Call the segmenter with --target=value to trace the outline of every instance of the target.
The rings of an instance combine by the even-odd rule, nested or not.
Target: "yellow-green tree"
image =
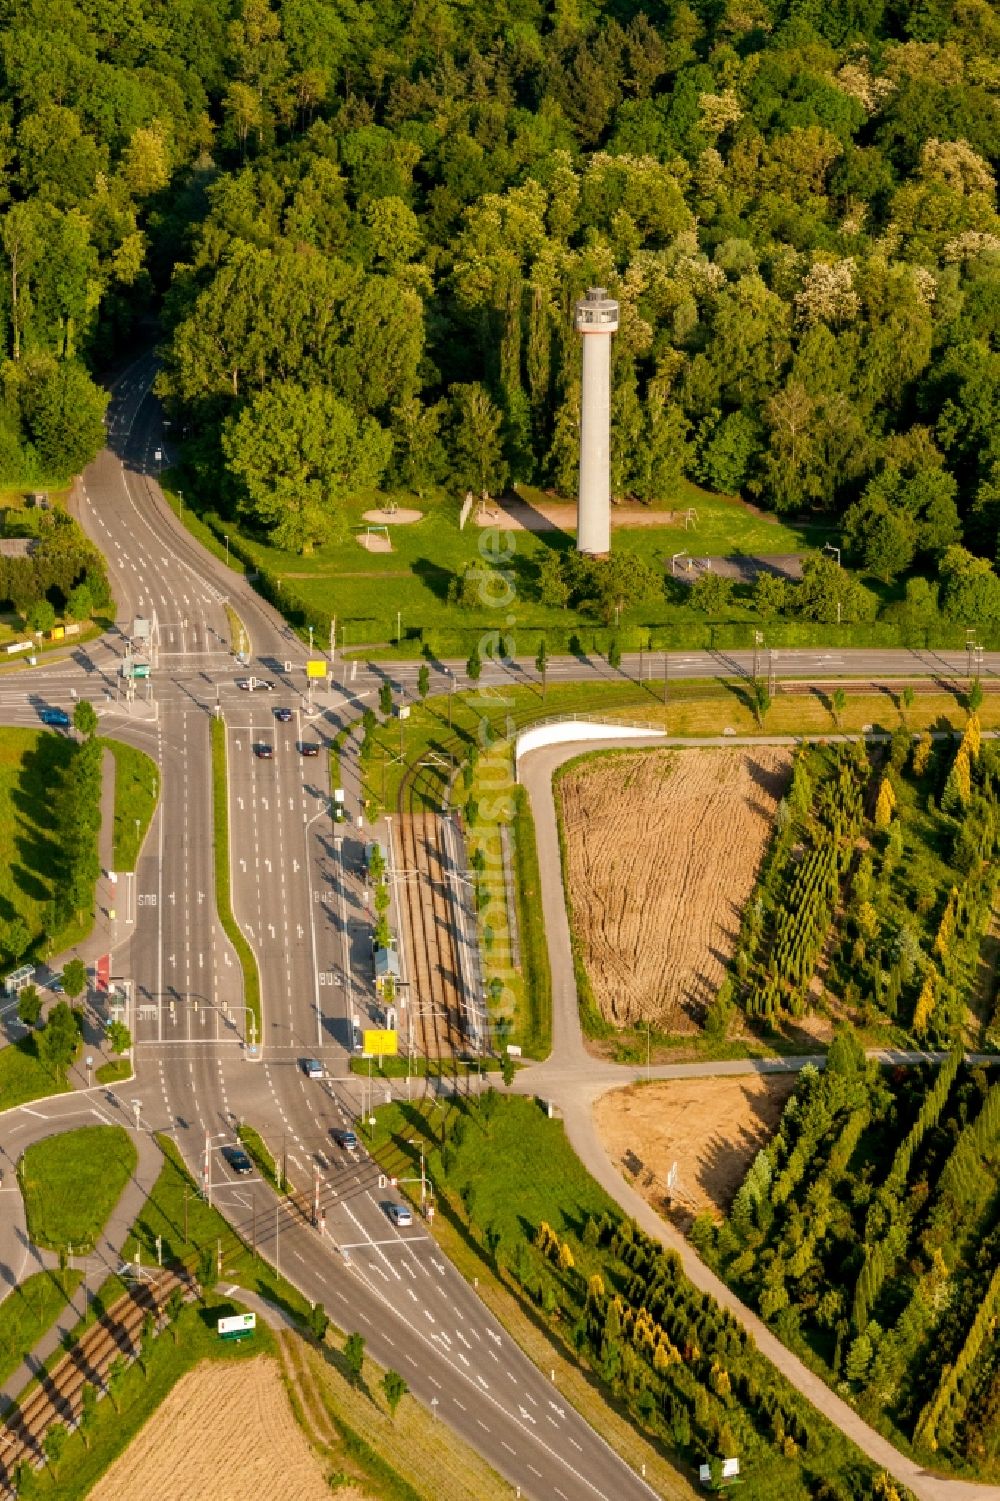
[[[925,1033],[934,1009],[936,997],[935,990],[936,972],[932,969],[927,974],[916,1005],[913,1021],[913,1028],[915,1033],[920,1036]]]
[[[896,804],[896,797],[888,777],[883,777],[880,787],[875,810],[875,825],[877,829],[885,830],[889,827]]]

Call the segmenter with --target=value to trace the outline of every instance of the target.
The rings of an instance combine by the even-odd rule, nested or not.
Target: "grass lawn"
[[[93,1248],[136,1165],[136,1150],[126,1130],[115,1126],[91,1126],[53,1136],[29,1147],[19,1163],[18,1174],[26,1208],[30,1238],[37,1244],[55,1251],[71,1246],[77,1251]]]
[[[112,753],[115,763],[115,794],[113,844],[113,861],[115,871],[131,871],[135,869],[138,854],[151,822],[159,793],[159,774],[155,762],[143,752],[120,741],[107,739],[102,742]]]
[[[51,803],[53,787],[71,758],[72,743],[63,736],[41,729],[2,727],[0,731],[0,925],[21,917],[34,944],[44,931],[46,910],[54,891],[53,865],[58,856]]]
[[[278,584],[278,597],[327,618],[337,615],[339,647],[346,650],[363,645],[396,646],[398,625],[412,655],[417,633],[458,630],[472,634],[505,625],[492,608],[466,609],[447,602],[449,580],[479,558],[482,530],[473,521],[459,530],[460,501],[440,490],[421,499],[403,494],[396,497],[401,507],[423,511],[419,522],[389,527],[393,552],[369,553],[356,539],[364,532],[363,511],[382,505],[387,497],[373,493],[356,497],[347,504],[347,531],[342,541],[320,547],[306,557],[277,549],[240,532],[236,523],[192,512],[187,497],[182,512],[183,523],[220,558],[226,557],[223,535],[229,535],[232,566],[237,547],[248,567],[265,570]],[[663,508],[697,508],[697,526],[686,531],[682,518],[653,526],[615,529],[615,550],[638,555],[661,571],[669,572],[671,556],[684,549],[701,556],[794,553],[822,545],[828,534],[824,529],[788,525],[754,511],[737,499],[711,495],[685,483],[682,493]],[[576,627],[593,628],[593,616],[542,604],[537,599],[537,567],[546,554],[575,546],[571,532],[512,532],[513,552],[502,564],[511,574],[516,596],[510,607],[515,631],[563,633]],[[691,613],[687,606],[671,603],[664,595],[623,614],[622,624],[660,625],[685,620]],[[536,502],[546,499],[539,490],[521,486],[523,498]],[[692,616],[704,628],[704,616]]]
[[[16,1042],[0,1049],[0,1110],[6,1110],[45,1096],[68,1091],[69,1086],[66,1082],[55,1079],[50,1069],[39,1060],[33,1035],[29,1034]]]
[[[54,1322],[82,1279],[82,1273],[75,1269],[59,1273],[47,1271],[36,1273],[17,1285],[0,1305],[0,1383],[6,1380]]]
[[[127,1059],[119,1059],[100,1066],[95,1073],[96,1082],[103,1085],[108,1085],[124,1081],[132,1077],[133,1067],[131,1061]]]
[[[913,731],[962,729],[968,715],[957,694],[937,690],[925,693],[917,683],[913,706],[904,710],[897,692],[845,689],[846,703],[838,722],[830,697],[832,689],[799,685],[795,691],[781,691],[780,682],[763,725],[767,735],[833,734],[840,730],[857,733],[866,727],[890,733],[904,723]],[[735,679],[724,683],[687,681],[669,684],[669,702],[664,715],[661,678],[654,686],[656,701],[642,717],[673,735],[718,736],[730,728],[739,734],[761,734],[750,706],[747,684]],[[987,694],[979,714],[984,729],[1000,728],[1000,695]]]

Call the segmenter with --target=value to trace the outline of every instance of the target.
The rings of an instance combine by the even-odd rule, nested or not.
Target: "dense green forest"
[[[338,533],[344,495],[362,486],[488,488],[523,479],[574,492],[579,353],[569,309],[588,283],[606,284],[623,305],[614,355],[614,493],[666,502],[681,475],[781,510],[837,514],[860,564],[887,580],[961,542],[993,559],[1000,513],[999,352],[1000,227],[992,162],[1000,155],[1000,23],[988,0],[666,0],[465,5],[428,0],[404,7],[339,0],[174,0],[167,4],[21,0],[2,6],[0,148],[4,161],[0,476],[74,469],[94,447],[102,403],[87,374],[148,339],[143,313],[162,313],[163,391],[187,429],[187,459],[224,511],[238,512],[282,546],[303,549]]]
[[[1000,1224],[996,1177],[1000,1159],[1000,1084],[963,1063],[958,1049],[939,1067],[898,1071],[890,1078],[864,1059],[857,1042],[846,1032],[833,1043],[825,1074],[806,1069],[774,1138],[757,1156],[721,1228],[699,1220],[693,1233],[702,1250],[720,1263],[727,1276],[789,1343],[808,1346],[840,1389],[852,1392],[865,1415],[878,1424],[884,1417],[933,1463],[950,1460],[982,1481],[1000,1476],[1000,1346],[996,1333],[1000,1286],[997,1258]]]

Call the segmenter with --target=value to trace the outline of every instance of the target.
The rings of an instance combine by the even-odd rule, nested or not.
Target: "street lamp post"
[[[180,521],[182,516],[183,500],[182,492],[178,491],[177,493],[178,497],[178,516]]]
[[[309,624],[308,628],[309,634],[309,644],[310,656],[313,650],[314,628],[312,624]]]
[[[135,1128],[138,1133],[140,1127],[140,1118],[142,1103],[140,1099],[132,1099],[131,1104],[135,1118]]]
[[[94,1061],[92,1055],[88,1054],[85,1059],[85,1064],[87,1069],[88,1079],[88,1090],[92,1085],[92,1073]]]
[[[831,543],[824,544],[823,551],[828,551],[836,555],[836,563],[839,568],[841,565],[841,548],[837,547]]]

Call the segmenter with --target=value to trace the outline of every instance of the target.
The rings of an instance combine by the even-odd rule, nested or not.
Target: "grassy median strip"
[[[117,871],[133,871],[156,807],[159,793],[159,773],[155,762],[141,750],[113,739],[102,739],[102,745],[112,753],[115,763],[115,782],[113,848],[113,868]]]
[[[247,940],[235,920],[231,903],[227,779],[227,756],[225,723],[220,719],[212,719],[211,734],[215,876],[217,911],[224,930],[238,956],[243,974],[244,1002],[253,1015],[257,1039],[262,1041],[262,1015],[259,974],[256,958]]]
[[[278,1192],[290,1193],[287,1178],[279,1181],[279,1169],[275,1159],[258,1131],[243,1121],[237,1127],[237,1137],[265,1181]]]
[[[231,650],[236,654],[248,654],[251,648],[249,633],[237,610],[227,601],[224,606],[230,633]]]
[[[517,786],[514,791],[512,833],[515,885],[524,990],[524,1008],[519,1018],[521,1025],[521,1045],[528,1056],[544,1058],[552,1048],[552,986],[547,943],[541,904],[541,882],[533,815],[529,799],[523,787]]]

